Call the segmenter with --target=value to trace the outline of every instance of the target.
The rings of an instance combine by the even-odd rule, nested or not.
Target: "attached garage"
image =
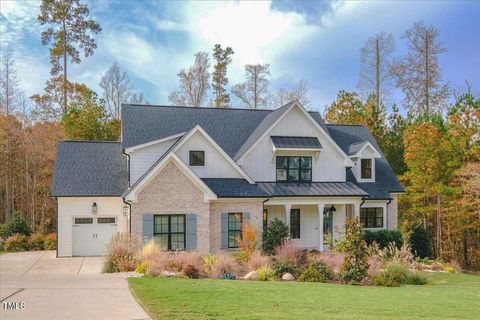
[[[117,142],[60,141],[57,146],[57,154],[51,195],[57,198],[57,257],[84,256],[99,256],[104,255],[106,245],[114,234],[118,232],[128,232],[130,223],[125,206],[121,195],[128,188],[127,165],[127,160],[122,150],[121,144]]]

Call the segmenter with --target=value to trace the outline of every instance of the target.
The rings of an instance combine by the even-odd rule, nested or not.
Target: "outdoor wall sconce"
[[[95,202],[93,202],[92,207],[92,214],[97,214],[98,206],[97,208],[97,203]]]
[[[333,212],[332,213],[336,211],[335,207],[334,206],[333,204],[329,209],[329,212]]]

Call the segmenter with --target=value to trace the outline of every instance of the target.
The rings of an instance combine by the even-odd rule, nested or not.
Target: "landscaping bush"
[[[147,261],[141,261],[143,262],[139,263],[135,269],[135,272],[142,274],[147,274],[148,265]]]
[[[295,264],[290,261],[279,260],[275,260],[272,265],[272,267],[276,276],[281,277],[286,273],[291,273],[294,277],[298,277],[298,270]]]
[[[114,235],[107,246],[106,251],[105,262],[103,272],[107,273],[120,272],[133,271],[137,264],[137,260],[136,255],[140,249],[141,245],[139,239],[126,232],[121,232]]]
[[[375,242],[379,245],[380,249],[387,247],[390,243],[394,243],[397,248],[400,248],[403,243],[402,236],[401,232],[396,230],[379,230],[377,231],[365,231],[365,240],[367,245],[371,245]]]
[[[45,237],[43,234],[39,233],[35,233],[31,235],[28,241],[29,250],[44,250],[45,246]]]
[[[334,275],[333,271],[327,267],[326,263],[320,260],[313,263],[308,266],[302,273],[298,279],[298,281],[305,282],[320,282],[325,283],[333,279]]]
[[[17,234],[21,234],[27,236],[31,235],[31,229],[28,225],[23,217],[18,212],[14,212],[10,219],[10,220],[6,225],[3,235],[4,238],[7,238],[12,235]]]
[[[210,275],[213,273],[213,268],[217,261],[217,257],[215,254],[209,253],[207,254],[202,256],[203,266],[203,272],[204,270],[205,274]]]
[[[317,260],[321,260],[326,263],[327,266],[334,271],[334,272],[339,273],[343,264],[344,258],[345,255],[343,253],[333,252],[322,252],[320,253],[316,253],[313,257]]]
[[[247,266],[249,270],[255,270],[260,267],[266,266],[270,266],[270,261],[269,257],[262,255],[260,251],[256,251],[252,252],[249,259],[247,263]]]
[[[411,251],[409,243],[405,242],[399,249],[392,243],[390,244],[382,250],[379,251],[378,256],[384,261],[390,261],[402,264],[406,266],[411,266],[414,261],[414,257]]]
[[[421,258],[425,258],[432,257],[432,250],[431,243],[432,243],[430,231],[427,230],[420,226],[417,226],[411,229],[410,240],[410,244],[412,253],[416,256]]]
[[[277,247],[275,251],[276,253],[273,259],[273,267],[277,276],[281,277],[285,273],[290,273],[296,277],[303,271],[307,263],[307,252],[303,250],[298,250],[291,241],[288,241]]]
[[[217,255],[217,259],[213,267],[212,274],[217,277],[225,274],[230,272],[235,274],[239,271],[240,267],[238,263],[232,255],[226,253],[222,253]]]
[[[364,232],[357,218],[347,218],[345,222],[345,238],[339,242],[338,246],[341,251],[345,253],[344,262],[341,270],[340,277],[343,282],[350,283],[360,282],[366,278],[368,274],[368,267],[369,269],[368,261],[367,246],[364,240]]]
[[[225,272],[220,275],[219,276],[218,278],[226,280],[235,280],[236,278],[236,274],[233,272]]]
[[[285,242],[288,237],[288,226],[282,221],[276,218],[268,224],[266,229],[262,236],[262,248],[264,253],[271,255],[275,254],[275,249],[280,246]]]
[[[237,253],[237,257],[241,262],[245,263],[249,260],[250,256],[255,250],[257,246],[258,242],[257,238],[258,232],[255,227],[254,227],[249,223],[242,223],[242,234],[236,238],[239,245],[239,250]]]
[[[9,252],[26,251],[29,249],[28,244],[28,239],[29,239],[26,235],[20,234],[14,234],[6,238],[4,245],[4,251]]]
[[[5,238],[6,226],[6,224],[0,224],[0,239]]]
[[[373,281],[375,285],[380,286],[393,287],[397,287],[403,284],[407,283],[409,276],[409,272],[407,268],[403,265],[398,263],[389,263],[386,267],[384,271],[374,277]]]
[[[44,245],[44,249],[47,250],[55,250],[56,248],[56,233],[50,233],[45,236]]]
[[[257,275],[256,280],[261,281],[271,281],[275,280],[275,273],[273,269],[267,266],[262,266],[264,267],[257,268],[255,271]]]
[[[196,267],[189,264],[185,266],[184,265],[183,272],[188,278],[194,279],[198,279],[200,275],[200,273],[198,269]]]
[[[427,284],[427,279],[425,276],[418,273],[410,273],[407,280],[407,284],[414,285],[423,285]]]

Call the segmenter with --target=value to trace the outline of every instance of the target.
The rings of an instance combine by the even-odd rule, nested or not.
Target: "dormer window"
[[[205,164],[205,155],[204,151],[190,151],[189,154],[189,162],[190,166],[204,166]]]
[[[361,159],[361,179],[372,179],[372,159]]]
[[[312,179],[312,157],[285,156],[276,156],[276,181],[295,181],[299,182],[306,181],[310,182]]]

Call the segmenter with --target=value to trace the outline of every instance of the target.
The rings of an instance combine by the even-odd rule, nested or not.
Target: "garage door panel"
[[[117,231],[116,219],[111,217],[100,217],[96,218],[86,217],[74,218],[74,223],[72,227],[72,252],[73,256],[100,256],[105,254],[106,245],[108,244],[111,238]]]

